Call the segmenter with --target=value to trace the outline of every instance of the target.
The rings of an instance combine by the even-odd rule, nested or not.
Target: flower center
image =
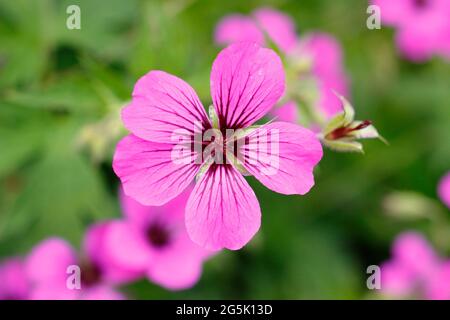
[[[171,237],[169,230],[164,226],[160,223],[152,223],[148,229],[147,232],[147,238],[150,243],[155,247],[161,248],[166,246],[170,243]]]
[[[421,9],[425,8],[429,4],[429,0],[413,0],[413,3],[415,7]]]
[[[341,138],[345,137],[352,132],[364,129],[373,123],[369,120],[365,120],[357,126],[355,127],[350,127],[350,126],[338,128],[331,132],[327,135],[327,139],[332,140],[337,140]]]
[[[99,267],[95,264],[89,261],[86,260],[82,261],[82,262],[80,266],[81,274],[81,283],[86,286],[91,286],[99,282],[100,282],[101,276],[101,271]]]

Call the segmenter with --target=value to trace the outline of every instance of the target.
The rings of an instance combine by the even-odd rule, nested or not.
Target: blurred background
[[[443,256],[450,254],[447,220],[450,213],[437,199],[436,190],[439,179],[450,167],[450,64],[438,58],[417,65],[400,58],[394,42],[394,30],[384,26],[379,30],[366,29],[367,2],[362,0],[222,1],[187,0],[175,1],[101,0],[67,1],[0,0],[0,258],[27,253],[33,245],[49,236],[62,236],[78,248],[86,226],[95,221],[117,217],[121,214],[117,198],[118,181],[110,166],[116,141],[124,134],[118,114],[120,107],[129,100],[135,80],[152,69],[160,69],[181,77],[196,89],[204,105],[210,105],[209,78],[211,64],[220,49],[212,43],[215,24],[224,16],[231,13],[248,13],[265,4],[289,14],[295,21],[299,34],[316,30],[330,33],[341,42],[346,69],[351,82],[351,99],[360,119],[371,119],[389,143],[389,147],[378,141],[366,141],[364,155],[336,153],[326,150],[316,174],[316,186],[305,196],[283,196],[270,191],[253,179],[248,179],[259,200],[263,214],[261,231],[241,252],[226,251],[206,262],[201,280],[193,289],[173,293],[143,280],[125,287],[125,294],[138,299],[172,298],[299,299],[362,299],[372,296],[366,286],[366,267],[389,259],[391,242],[401,231],[414,229],[424,233]],[[81,30],[67,30],[66,7],[75,3],[81,7]],[[425,205],[423,210],[414,215],[403,209],[402,202],[412,203],[413,199]],[[412,191],[394,201],[394,209],[387,199],[399,191]],[[434,210],[440,212],[441,221],[436,222]]]

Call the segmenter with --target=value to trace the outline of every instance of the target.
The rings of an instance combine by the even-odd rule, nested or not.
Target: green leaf
[[[73,142],[74,138],[73,132],[76,127],[66,123],[64,126],[53,128],[53,134],[49,143],[48,150],[43,158],[29,169],[23,190],[17,200],[11,218],[7,223],[15,227],[10,230],[16,230],[26,228],[30,221],[36,221],[25,240],[30,243],[37,241],[49,235],[61,236],[75,243],[79,242],[88,223],[111,217],[117,214],[117,209],[107,193],[99,172],[83,157],[75,151]]]

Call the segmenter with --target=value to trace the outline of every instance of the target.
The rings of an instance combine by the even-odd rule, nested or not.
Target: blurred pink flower
[[[448,172],[441,180],[439,183],[438,188],[438,194],[442,202],[449,208],[450,208],[450,172]]]
[[[97,263],[98,259],[102,254],[102,249],[96,246],[98,239],[100,228],[94,227],[88,233],[84,247],[85,251],[85,255],[79,256],[71,246],[64,240],[57,238],[50,238],[35,246],[27,258],[25,267],[28,279],[32,287],[30,295],[30,299],[44,300],[72,300],[76,299],[85,300],[119,300],[124,299],[124,296],[113,288],[113,284],[117,283],[117,278],[110,278],[101,265]],[[71,288],[66,284],[71,274],[67,272],[69,266],[79,266],[81,273],[81,289]]]
[[[330,35],[318,32],[307,34],[299,38],[295,31],[295,25],[289,17],[278,11],[268,8],[263,8],[255,11],[250,16],[238,15],[227,16],[218,23],[215,33],[215,41],[222,45],[248,40],[257,42],[263,45],[267,43],[264,39],[264,35],[278,47],[281,51],[290,56],[290,60],[310,59],[312,66],[312,72],[317,82],[319,95],[317,104],[326,119],[330,118],[337,113],[342,111],[342,106],[338,97],[334,94],[333,90],[344,96],[348,96],[348,80],[343,67],[342,50],[337,40]],[[294,122],[298,121],[296,114],[290,111],[295,105],[290,104],[288,109],[282,110],[274,109],[271,114],[279,117],[285,121]]]
[[[407,58],[414,61],[423,61],[428,59],[435,55],[440,55],[450,60],[450,1],[446,0],[372,0],[371,3],[380,7],[382,20],[385,24],[393,26],[397,29],[396,40],[401,53]]]
[[[273,109],[270,113],[271,116],[275,117],[276,120],[281,121],[296,123],[299,121],[299,111],[297,106],[295,102],[291,101],[290,101],[285,104],[279,107]]]
[[[236,152],[243,156],[245,170],[273,191],[285,194],[306,194],[314,184],[313,169],[322,157],[322,147],[313,132],[293,124],[282,122],[275,122],[250,130],[250,126],[263,117],[274,105],[284,92],[284,71],[279,57],[270,49],[262,48],[255,43],[239,43],[230,46],[220,52],[213,64],[211,74],[211,92],[214,112],[217,116],[217,123],[212,124],[194,90],[183,80],[161,71],[151,71],[136,82],[131,104],[122,111],[123,124],[133,133],[118,143],[113,162],[113,169],[122,182],[125,193],[145,205],[162,205],[174,198],[189,186],[196,175],[198,180],[187,202],[185,216],[187,232],[193,241],[210,250],[225,248],[238,249],[245,245],[259,229],[261,216],[259,204],[253,191],[241,174],[242,168],[229,159]],[[198,132],[203,133],[214,126],[226,137],[226,129],[245,130],[238,150],[229,151],[230,141],[223,141],[221,154],[228,160],[222,164],[191,161],[178,161],[173,158],[173,150],[178,142],[173,140],[173,132],[182,130],[188,142],[190,159],[198,159],[203,154],[194,148]],[[278,160],[276,174],[264,174],[274,157]],[[268,154],[266,147],[276,136],[278,149]],[[257,143],[263,136],[267,139],[265,143]],[[204,169],[199,177],[200,168]],[[232,138],[233,144],[238,138]]]
[[[173,290],[185,289],[193,286],[199,279],[201,275],[203,262],[214,252],[206,250],[194,243],[187,234],[184,219],[184,209],[192,187],[188,187],[184,192],[166,204],[159,207],[145,206],[125,195],[121,189],[120,199],[125,219],[106,222],[105,242],[103,247],[106,264],[119,266],[123,269],[131,270],[136,274],[146,275],[149,280],[166,288]]]
[[[433,249],[422,235],[414,232],[406,232],[397,237],[393,245],[392,252],[392,259],[384,263],[381,268],[381,288],[383,292],[389,296],[402,298],[419,295],[419,298],[436,299],[450,299],[449,264],[438,257]]]
[[[333,90],[343,96],[348,96],[349,94],[347,77],[343,68],[342,50],[337,40],[329,34],[315,32],[308,34],[303,38],[299,47],[298,54],[306,56],[310,58],[312,63],[313,72],[317,80],[319,88],[319,99],[318,104],[326,119],[329,119],[339,112],[342,112],[342,104],[340,100],[333,91]]]
[[[261,45],[265,45],[267,40],[272,41],[279,48],[286,53],[294,49],[297,44],[297,36],[295,30],[295,26],[292,20],[286,15],[273,9],[264,7],[256,10],[249,16],[237,14],[227,16],[219,22],[216,28],[214,37],[216,42],[221,45],[227,45],[238,42],[250,41],[259,43]],[[268,38],[265,37],[267,34]]]
[[[427,289],[426,296],[432,300],[450,300],[450,262],[448,261],[443,263],[436,274],[432,276]]]
[[[28,280],[26,276],[24,265],[22,259],[14,257],[15,258],[9,258],[5,260],[0,262],[0,300],[23,300],[28,298],[30,289]]]

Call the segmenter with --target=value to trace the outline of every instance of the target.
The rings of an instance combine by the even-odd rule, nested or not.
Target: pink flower
[[[448,172],[441,180],[438,187],[438,194],[441,199],[441,200],[446,206],[450,208],[450,172]]]
[[[418,295],[421,297],[431,299],[450,299],[450,275],[449,262],[443,262],[441,258],[437,256],[433,249],[421,235],[413,232],[408,232],[402,234],[395,240],[392,251],[393,256],[391,260],[384,263],[381,268],[381,287],[384,293],[390,296],[397,297],[408,297]]]
[[[103,248],[107,264],[119,266],[123,269],[131,270],[135,273],[145,275],[153,282],[172,290],[185,289],[191,287],[199,280],[202,270],[202,264],[213,252],[205,250],[190,240],[187,234],[184,222],[184,209],[192,188],[188,187],[184,192],[163,206],[157,207],[145,206],[125,195],[121,190],[120,199],[125,219],[106,222],[107,229]]]
[[[96,299],[103,300],[117,300],[124,299],[123,295],[114,289],[112,285],[121,282],[126,278],[121,275],[108,273],[105,265],[101,264],[103,252],[103,248],[99,245],[102,241],[103,227],[95,226],[88,231],[84,247],[84,255],[79,256],[71,246],[63,240],[58,238],[50,238],[37,245],[31,252],[26,261],[26,273],[32,287],[30,295],[30,299],[47,300],[71,300],[75,299],[90,300]],[[68,267],[77,265],[80,269],[81,288],[76,288],[68,286],[68,280],[72,273]]]
[[[344,96],[348,96],[348,80],[342,65],[342,50],[336,39],[326,33],[311,33],[299,38],[296,33],[293,21],[287,16],[275,10],[268,8],[262,8],[254,12],[251,16],[233,15],[226,17],[218,23],[215,33],[215,41],[220,45],[252,40],[263,45],[267,43],[263,35],[267,35],[266,39],[276,44],[283,52],[289,56],[288,60],[295,61],[307,60],[311,61],[313,74],[318,86],[318,97],[316,103],[320,112],[327,119],[342,111],[342,106],[338,97],[334,94],[333,90]],[[298,122],[297,114],[290,110],[297,107],[289,102],[288,109],[274,109],[271,114],[289,122]]]
[[[256,42],[262,45],[266,44],[265,35],[267,35],[269,40],[274,42],[283,52],[288,52],[296,48],[297,42],[297,36],[295,30],[295,26],[292,20],[286,15],[270,8],[261,8],[253,12],[251,16],[240,15],[238,14],[228,16],[218,23],[215,33],[215,41],[221,45],[227,45],[238,42]]]
[[[0,300],[23,300],[28,298],[29,294],[29,285],[28,280],[25,273],[24,266],[22,259],[17,257],[18,258],[10,258],[0,262]]]
[[[319,96],[318,105],[327,120],[342,111],[342,104],[340,100],[333,91],[345,96],[349,96],[348,84],[348,80],[343,67],[342,50],[337,40],[330,35],[323,33],[310,33],[304,37],[299,47],[298,55],[299,54],[310,58],[312,63],[312,70],[317,80],[319,88]]]
[[[447,0],[372,0],[372,4],[379,6],[381,11],[381,19],[385,24],[394,26],[397,30],[396,39],[399,48],[403,55],[409,59],[415,61],[423,61],[430,58],[434,55],[440,55],[450,59],[450,18],[450,2]]]
[[[450,261],[443,263],[443,264],[439,270],[431,279],[428,286],[426,294],[427,298],[433,300],[450,300]]]
[[[306,194],[314,184],[313,169],[322,157],[322,149],[319,141],[311,131],[289,123],[277,122],[257,127],[249,127],[268,113],[284,92],[284,73],[280,59],[272,50],[263,48],[254,43],[240,43],[232,45],[221,51],[214,62],[211,73],[212,121],[208,117],[195,91],[181,79],[161,71],[151,71],[136,82],[131,104],[122,111],[122,118],[125,125],[132,133],[118,144],[113,162],[114,170],[121,180],[126,194],[146,205],[162,205],[174,198],[189,186],[197,175],[197,182],[188,199],[185,212],[185,221],[188,234],[193,241],[210,250],[225,248],[238,249],[245,245],[259,229],[261,216],[258,199],[240,172],[252,175],[270,189],[283,194]],[[179,142],[172,133],[182,131],[189,154],[173,158]],[[210,132],[211,127],[223,137],[218,140],[198,141],[197,136]],[[214,154],[214,163],[210,163],[211,157],[202,157],[211,146],[222,148]],[[240,135],[227,136],[227,129],[237,130]],[[227,160],[217,164],[217,157]],[[268,149],[272,144],[279,148]],[[276,161],[276,168],[271,164]]]

